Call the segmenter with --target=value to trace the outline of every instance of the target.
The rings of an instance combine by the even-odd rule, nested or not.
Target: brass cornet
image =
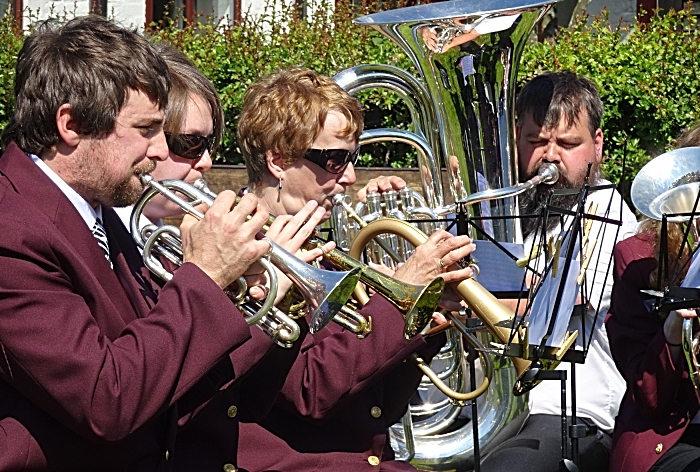
[[[155,254],[161,255],[177,265],[182,264],[182,249],[179,229],[172,226],[165,226],[154,229],[152,224],[140,229],[139,221],[145,207],[154,196],[161,195],[180,206],[185,212],[200,219],[205,215],[195,208],[202,203],[211,205],[216,196],[202,190],[203,181],[199,188],[179,180],[165,180],[157,183],[149,174],[144,174],[140,178],[147,188],[134,207],[131,218],[131,229],[132,237],[143,250],[144,263],[155,274],[167,281],[172,278],[172,274],[165,270]],[[359,280],[359,267],[345,272],[337,272],[318,269],[300,260],[270,240],[270,250],[267,256],[272,264],[291,279],[311,310],[310,332],[316,332],[328,323],[341,309],[350,297]],[[257,313],[247,322],[252,325],[267,315],[272,308],[277,290],[276,275],[274,268],[264,258],[259,261],[266,269],[270,282],[270,292],[261,308],[256,301],[247,301],[243,303],[244,311]],[[284,316],[279,318],[280,310],[273,310],[275,320],[267,320],[262,328],[272,335],[280,332],[291,333],[296,331],[298,338],[298,325]],[[277,333],[272,333],[264,328],[275,324]],[[245,291],[239,287],[239,294],[242,298]],[[178,195],[186,196],[188,200]]]
[[[371,318],[365,318],[346,303],[331,317],[331,321],[356,334],[358,337],[363,338],[370,334],[372,327]],[[194,187],[212,199],[216,198],[216,194],[208,188],[205,181],[201,179],[194,183]],[[310,331],[314,333],[321,329],[329,321],[314,319],[310,320]],[[306,249],[312,249],[316,247],[322,247],[325,242],[316,239],[313,237],[306,242]],[[263,228],[264,232],[274,221],[275,217],[271,215],[268,224]],[[342,270],[354,271],[356,267],[348,267]],[[311,241],[320,241],[318,244]],[[361,267],[356,268],[361,271]],[[319,324],[321,320],[324,324]]]
[[[444,289],[444,280],[438,277],[425,286],[420,286],[404,283],[373,269],[356,259],[349,256],[342,251],[336,249],[324,253],[323,258],[333,266],[341,270],[353,271],[360,270],[360,281],[382,295],[402,312],[406,321],[404,331],[405,338],[409,339],[422,330],[430,321]],[[366,336],[371,330],[371,319],[365,319],[358,312],[347,305],[342,308],[340,313],[333,317],[333,321],[347,329],[356,333],[360,337]],[[313,234],[303,245],[305,249],[310,250],[323,247],[326,242]],[[195,185],[211,197],[216,195],[208,189],[203,181],[199,181]],[[270,216],[269,225],[274,221],[274,217]],[[360,293],[356,287],[355,294]]]

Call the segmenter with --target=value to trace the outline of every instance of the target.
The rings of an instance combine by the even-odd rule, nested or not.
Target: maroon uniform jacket
[[[239,465],[251,472],[272,470],[279,471],[312,471],[415,470],[410,464],[395,461],[387,436],[387,428],[401,419],[423,375],[412,362],[405,361],[411,353],[418,352],[429,360],[445,341],[444,335],[435,336],[427,343],[420,335],[407,341],[403,337],[403,317],[393,305],[379,295],[374,295],[360,313],[373,318],[373,331],[364,340],[332,323],[314,335],[307,334],[272,411],[264,419],[254,423],[241,422]]]
[[[673,362],[663,332],[664,321],[656,315],[650,313],[643,301],[650,298],[639,291],[650,288],[649,276],[656,267],[653,244],[653,233],[647,232],[619,242],[616,246],[614,256],[614,281],[610,311],[606,323],[612,354],[618,368],[626,380],[627,390],[621,404],[614,431],[610,468],[611,472],[647,472],[655,462],[677,442],[698,410],[698,403],[683,359]]]
[[[11,144],[0,160],[0,470],[108,471],[112,470],[147,471],[172,469],[178,417],[182,416],[176,403],[188,392],[196,393],[205,374],[233,349],[251,337],[243,317],[214,282],[196,266],[185,263],[162,289],[153,283],[132,240],[113,211],[104,207],[103,215],[115,270],[111,269],[83,218],[55,184],[15,145]],[[224,376],[234,376],[230,364]]]
[[[270,410],[284,382],[287,373],[301,346],[301,340],[297,340],[291,348],[283,348],[273,344],[270,337],[254,326],[251,330],[252,338],[230,353],[229,359],[222,361],[198,385],[199,389],[194,389],[178,402],[179,411],[186,414],[180,417],[175,447],[175,471],[180,472],[236,470],[238,451],[239,420],[256,421],[262,419]]]

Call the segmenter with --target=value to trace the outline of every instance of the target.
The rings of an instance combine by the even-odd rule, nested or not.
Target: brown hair
[[[14,91],[16,103],[13,116],[3,135],[4,144],[13,139],[24,151],[37,154],[59,142],[60,138],[56,125],[56,113],[60,106],[70,103],[79,134],[100,138],[115,129],[117,116],[127,101],[130,91],[136,90],[145,94],[162,109],[167,105],[170,76],[166,65],[148,41],[135,30],[125,29],[100,16],[90,15],[73,19],[65,23],[49,20],[42,22],[24,42],[18,56],[15,71]]]
[[[249,183],[258,183],[263,180],[267,167],[266,155],[270,151],[281,154],[287,166],[302,157],[322,130],[328,111],[334,110],[344,115],[347,121],[347,127],[341,131],[340,137],[352,136],[358,142],[364,125],[360,104],[330,78],[304,68],[291,68],[265,77],[250,86],[246,92],[238,127],[238,139],[241,150],[246,162]]]
[[[588,118],[588,127],[593,137],[601,125],[603,110],[603,105],[597,88],[591,80],[569,71],[543,73],[529,81],[523,88],[516,101],[516,112],[517,120],[522,121],[529,113],[537,125],[546,129],[553,129],[559,126],[560,119],[564,118],[568,127],[574,126],[581,115],[582,109],[586,111]]]
[[[224,117],[221,102],[217,90],[213,84],[183,53],[167,43],[156,43],[155,47],[159,55],[166,63],[170,71],[171,85],[165,117],[164,131],[168,132],[181,133],[186,116],[187,100],[194,95],[202,98],[209,106],[213,122],[213,132],[215,139],[215,152],[223,134],[224,126]]]

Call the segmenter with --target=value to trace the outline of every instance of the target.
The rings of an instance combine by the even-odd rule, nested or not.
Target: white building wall
[[[24,8],[24,22],[26,26],[31,19],[45,19],[51,16],[62,16],[66,13],[70,16],[87,14],[92,0],[23,0]],[[107,0],[107,16],[115,19],[126,26],[143,27],[146,17],[145,0]],[[611,23],[616,24],[621,17],[625,23],[631,22],[636,12],[636,0],[591,0],[586,10],[589,14],[596,15],[604,8],[609,9]],[[198,0],[198,10],[208,14],[213,11],[216,16],[233,21],[233,0]],[[242,11],[257,15],[264,13],[265,0],[241,0]],[[279,12],[286,6],[293,4],[295,0],[277,0]],[[310,9],[314,9],[314,1],[309,1]]]
[[[23,18],[23,25],[27,26],[31,21],[42,20],[51,17],[61,17],[65,16],[70,17],[88,14],[90,10],[91,0],[23,0],[24,9]],[[125,26],[142,28],[145,24],[145,19],[146,9],[144,0],[107,0],[107,16],[114,19]]]
[[[145,24],[146,20],[146,6],[144,0],[107,0],[107,17],[114,18],[122,24],[126,26],[142,28]]]
[[[47,1],[43,0],[23,0],[24,9],[23,16],[24,19],[23,24],[26,26],[31,20],[41,20],[53,17],[61,17],[65,15],[69,17],[76,15],[83,15],[89,13],[90,0],[79,0],[81,1],[68,0],[64,1],[58,0]]]
[[[631,24],[636,16],[636,8],[637,2],[634,0],[591,0],[586,10],[590,15],[598,15],[605,7],[609,12],[609,18],[611,25],[615,26],[621,18],[624,24]]]

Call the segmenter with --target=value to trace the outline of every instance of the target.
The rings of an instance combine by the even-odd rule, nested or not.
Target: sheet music
[[[552,317],[556,308],[555,304],[559,287],[564,283],[564,288],[557,313],[554,327],[551,335],[547,340],[545,346],[560,347],[563,343],[580,289],[578,281],[580,272],[580,264],[578,256],[580,252],[580,245],[578,237],[575,243],[573,254],[574,258],[570,263],[569,269],[565,275],[564,270],[566,259],[566,243],[562,245],[562,249],[558,255],[557,270],[549,270],[545,275],[540,288],[535,296],[530,314],[528,331],[530,345],[539,345],[546,334]]]
[[[516,266],[510,255],[518,259],[523,258],[523,244],[511,243],[499,243],[511,254],[506,254],[497,246],[493,242],[486,240],[475,240],[477,251],[473,254],[476,259],[481,270],[478,278],[478,282],[491,292],[515,292],[521,290],[525,269]]]
[[[681,285],[681,287],[694,288],[700,288],[700,257],[698,257],[698,253],[695,254],[689,268],[686,276]]]

